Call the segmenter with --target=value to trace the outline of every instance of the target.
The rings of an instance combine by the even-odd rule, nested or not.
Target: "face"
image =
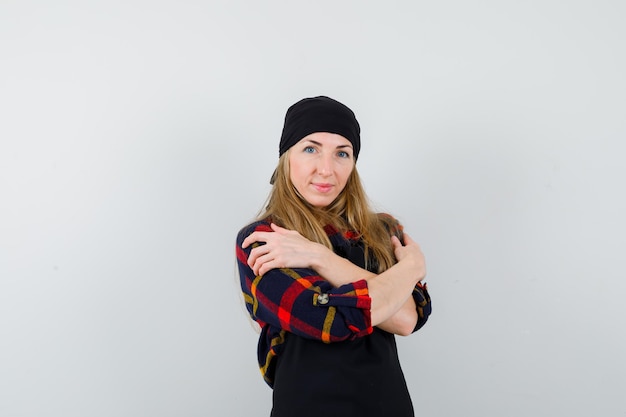
[[[353,148],[349,140],[340,135],[326,132],[317,132],[303,138],[289,150],[290,179],[301,196],[310,204],[316,207],[326,207],[332,203],[345,187],[349,177],[354,167]]]

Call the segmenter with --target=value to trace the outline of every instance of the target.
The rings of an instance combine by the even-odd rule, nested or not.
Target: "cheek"
[[[289,176],[292,183],[297,187],[299,187],[306,177],[306,171],[302,165],[300,164],[290,164],[289,172]]]
[[[343,170],[342,170],[340,175],[341,177],[341,182],[343,186],[345,186],[352,172],[353,168],[353,165],[352,167],[346,168]]]

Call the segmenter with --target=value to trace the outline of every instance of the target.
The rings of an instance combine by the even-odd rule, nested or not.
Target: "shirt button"
[[[319,294],[317,300],[319,304],[324,305],[328,303],[329,302],[329,298],[328,294],[324,293],[323,294]]]

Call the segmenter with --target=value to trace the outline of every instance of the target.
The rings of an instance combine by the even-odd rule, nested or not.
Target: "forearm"
[[[389,318],[376,326],[381,329],[391,333],[403,336],[407,336],[411,334],[415,328],[418,319],[418,315],[415,302],[412,296],[409,296],[408,298],[399,310]]]
[[[337,287],[363,279],[373,278],[375,274],[364,269],[344,258],[336,254],[320,244],[321,250],[313,258],[311,267],[321,276],[329,282],[332,286]]]
[[[415,305],[411,299],[412,292],[416,284],[422,277],[416,273],[417,269],[409,263],[399,262],[381,274],[367,278],[370,297],[372,301],[371,310],[371,316],[372,326],[377,326],[384,323],[390,319],[404,307],[412,304],[415,310]]]
[[[418,319],[415,303],[411,294],[416,283],[415,272],[410,270],[411,266],[406,264],[396,265],[380,275],[375,274],[364,269],[343,258],[324,247],[314,258],[313,268],[333,286],[338,287],[359,280],[364,279],[368,281],[369,290],[372,301],[372,325],[380,328],[391,333],[403,335],[411,333]]]

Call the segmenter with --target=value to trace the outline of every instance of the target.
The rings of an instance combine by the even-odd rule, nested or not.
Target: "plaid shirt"
[[[242,229],[237,235],[236,255],[242,289],[246,307],[250,315],[261,327],[258,349],[258,360],[260,369],[266,383],[272,387],[276,358],[282,350],[286,331],[306,338],[315,339],[327,343],[343,341],[365,336],[373,332],[370,313],[371,303],[366,280],[361,280],[335,288],[312,269],[304,268],[284,268],[270,270],[262,276],[256,276],[246,262],[251,250],[259,244],[253,244],[245,249],[241,247],[243,240],[254,231],[272,232],[268,221],[257,221]],[[414,331],[423,326],[430,313],[430,298],[425,286],[419,284],[413,292],[418,312],[418,322]],[[358,236],[352,234],[342,235],[332,228],[327,228],[327,232],[336,251],[338,243],[347,242],[358,242]],[[397,224],[397,229],[391,233],[401,234],[401,226]]]

